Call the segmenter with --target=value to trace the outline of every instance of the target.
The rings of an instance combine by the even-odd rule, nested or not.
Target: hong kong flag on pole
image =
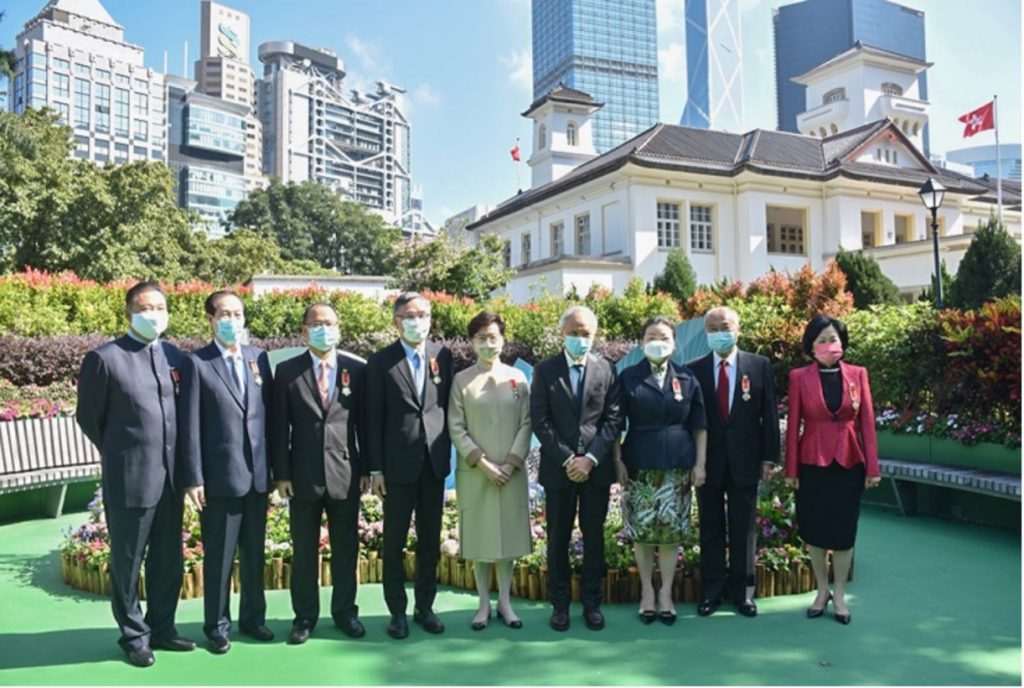
[[[520,149],[518,139],[515,145],[510,151],[511,156],[514,162],[520,162]]]
[[[963,137],[967,138],[983,131],[995,128],[994,111],[994,100],[982,106],[971,112],[959,117],[959,121],[964,123],[965,127]]]

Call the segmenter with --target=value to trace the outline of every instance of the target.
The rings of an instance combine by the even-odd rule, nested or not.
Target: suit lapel
[[[743,375],[746,374],[743,353],[737,349],[734,382],[730,407],[729,417],[730,423],[739,409],[738,403],[742,394],[742,383]]]
[[[213,358],[212,363],[214,368],[225,384],[230,394],[237,404],[244,409],[244,404],[236,384],[233,373],[229,370],[227,362],[217,346],[213,343]]]
[[[850,390],[856,390],[858,401],[860,397],[860,391],[857,387],[857,382],[848,366],[840,360],[840,374],[842,378],[841,401],[840,409],[838,413],[842,413],[846,408],[852,409],[853,395]]]
[[[596,358],[588,353],[583,373],[583,389],[582,398],[578,400],[579,415],[582,417],[582,410],[586,401],[591,393],[596,382]]]
[[[719,420],[724,425],[728,424],[723,417],[721,411],[718,401],[716,388],[718,371],[715,368],[715,359],[712,351],[699,361],[697,368],[698,381],[702,388],[708,390],[709,405],[714,409],[711,412],[715,414]]]
[[[828,408],[824,396],[824,391],[821,382],[821,374],[818,370],[817,364],[813,364],[805,368],[804,385],[809,397],[813,399],[813,403],[818,407],[819,411],[829,415],[833,414]]]
[[[437,385],[434,381],[435,375],[431,365],[432,360],[438,367],[438,376],[440,375],[439,358],[440,346],[432,342],[427,341],[425,345],[424,350],[426,358],[423,362],[424,368],[424,381],[423,408],[429,408],[437,404],[438,392]]]
[[[642,362],[647,366],[647,374],[642,379],[642,383],[657,391],[660,395],[664,391],[664,387],[659,386],[652,367],[646,359]],[[665,382],[668,382],[672,374],[670,364],[666,362],[666,371]]]
[[[326,412],[320,395],[319,388],[313,361],[310,353],[307,353],[305,367],[300,376],[306,381],[309,392],[312,396],[314,406],[319,409],[322,414]]]
[[[397,361],[395,366],[397,369],[399,378],[404,381],[407,391],[417,406],[422,407],[422,401],[419,392],[416,388],[415,381],[411,369],[411,363],[400,340],[393,345],[397,349],[396,353]],[[427,361],[422,361],[421,364],[426,365]]]
[[[560,352],[556,363],[559,383],[561,387],[566,394],[571,403],[571,406],[579,417],[579,407],[577,404],[576,396],[572,387],[569,367],[564,352]]]

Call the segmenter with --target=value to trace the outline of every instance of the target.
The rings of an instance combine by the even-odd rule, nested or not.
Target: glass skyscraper
[[[791,79],[851,48],[858,42],[926,61],[925,38],[925,18],[923,12],[884,0],[805,0],[797,3],[782,6],[774,10],[774,42],[776,71],[777,128],[784,131],[797,132],[797,115],[806,109],[804,86],[793,83]],[[921,100],[928,100],[926,76],[923,72],[918,78]],[[925,152],[930,148],[927,126],[923,136]]]
[[[687,93],[687,100],[680,122],[684,126],[721,130],[737,133],[745,131],[744,113],[743,48],[741,31],[739,0],[685,0]]]
[[[657,123],[659,117],[656,12],[656,0],[532,0],[533,81],[534,99],[540,98],[560,83],[588,93],[605,106],[592,116],[594,145],[599,152],[605,152]]]

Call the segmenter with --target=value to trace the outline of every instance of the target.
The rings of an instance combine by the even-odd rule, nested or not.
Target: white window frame
[[[668,250],[681,247],[681,231],[680,226],[683,213],[683,202],[674,200],[657,200],[656,205],[656,221],[657,245],[659,249]]]
[[[715,224],[716,208],[714,204],[701,202],[699,203],[690,203],[688,211],[689,235],[690,252],[695,253],[715,253]],[[707,210],[707,219],[694,219],[694,210]]]

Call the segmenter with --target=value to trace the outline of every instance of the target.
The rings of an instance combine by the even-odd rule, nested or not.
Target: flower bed
[[[778,474],[766,487],[773,496],[759,500],[757,574],[757,595],[763,597],[803,592],[815,589],[807,552],[797,537],[793,519],[793,497]],[[103,517],[102,497],[99,491],[89,506],[90,520],[77,529],[69,530],[59,552],[63,580],[72,587],[98,594],[109,595],[109,535]],[[633,558],[632,545],[623,535],[618,486],[614,486],[605,530],[607,573],[605,580],[605,599],[609,602],[637,602],[640,597],[640,578]],[[533,552],[517,561],[512,586],[512,595],[537,601],[547,597],[546,530],[543,490],[536,484],[530,486],[530,510],[534,544]],[[289,588],[291,580],[291,550],[287,504],[274,498],[269,508],[265,554],[264,583],[268,590]],[[459,557],[457,501],[454,492],[448,492],[442,524],[441,556],[437,569],[439,584],[469,590],[477,589],[473,564]],[[358,526],[360,545],[357,576],[360,583],[377,583],[382,581],[382,503],[373,495],[363,495]],[[182,530],[184,563],[181,599],[203,596],[203,552],[198,514],[188,506]],[[676,554],[672,570],[677,601],[695,602],[700,592],[700,549],[695,528]],[[582,537],[577,527],[573,533],[570,548],[573,599],[579,601],[582,558]],[[332,585],[329,541],[325,522],[321,526],[319,583],[324,586]],[[414,580],[416,535],[414,526],[410,533],[405,558],[406,580]],[[238,590],[239,580],[236,560],[232,576],[234,591]],[[144,595],[144,580],[140,580],[140,595]],[[691,521],[697,526],[696,507]],[[497,589],[493,573],[490,588]],[[656,573],[656,586],[664,572]]]

